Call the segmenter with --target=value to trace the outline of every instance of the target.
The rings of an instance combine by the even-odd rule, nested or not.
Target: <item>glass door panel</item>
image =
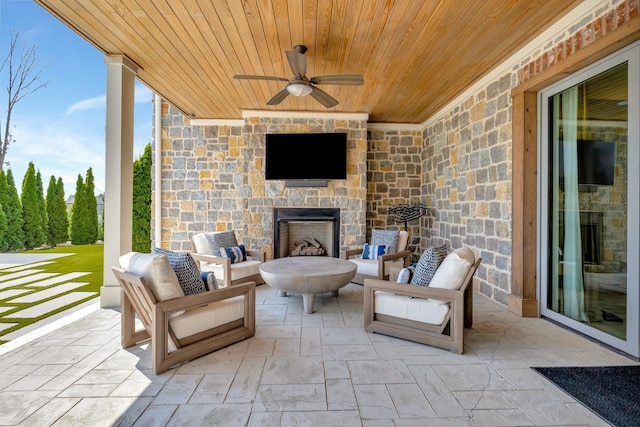
[[[628,67],[625,63],[567,89],[549,98],[549,105],[552,188],[550,204],[551,242],[548,308],[571,319],[588,324],[622,339],[626,339],[627,201],[627,81]]]
[[[636,44],[540,92],[541,113],[540,188],[541,314],[630,354],[638,356],[638,294],[639,248],[638,229],[640,182],[638,170],[640,151],[638,140],[639,104],[638,71],[640,60],[640,49]]]

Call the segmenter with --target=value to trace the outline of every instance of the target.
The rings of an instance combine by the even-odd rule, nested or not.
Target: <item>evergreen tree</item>
[[[152,151],[151,144],[147,144],[142,155],[134,162],[133,169],[133,219],[132,246],[134,251],[141,252],[148,252],[151,247],[151,185]]]
[[[24,246],[29,249],[42,245],[46,239],[43,229],[41,212],[39,207],[37,190],[36,175],[34,164],[30,162],[22,184],[21,201],[22,207],[24,238]]]
[[[6,173],[0,169],[0,205],[2,205],[5,216],[7,227],[7,231],[5,237],[7,250],[16,250],[24,247],[24,238],[23,225],[22,208],[11,169],[7,169]]]
[[[44,195],[44,188],[41,174],[39,169],[36,174],[36,179],[38,202],[38,207],[40,212],[41,220],[41,224],[44,235],[44,242],[48,241],[47,240],[48,228],[48,218],[46,209],[46,205]]]
[[[7,235],[7,226],[6,217],[2,208],[2,205],[0,205],[0,252],[6,252],[8,249],[8,243],[6,239]]]
[[[49,182],[47,190],[46,205],[48,220],[47,240],[50,244],[54,245],[68,241],[68,227],[69,223],[67,214],[66,203],[64,199],[64,189],[61,178],[56,182],[56,178],[52,175]]]
[[[95,187],[92,167],[87,170],[84,187],[87,218],[87,243],[95,243],[98,239],[98,226],[97,203],[95,195]]]
[[[57,242],[55,240],[55,233],[54,231],[57,220],[56,206],[55,202],[56,198],[56,190],[57,190],[55,177],[52,175],[50,178],[47,189],[46,198],[46,208],[47,216],[49,220],[47,226],[47,242],[50,244],[55,246]]]
[[[64,185],[61,177],[59,177],[57,182],[56,189],[56,195],[58,207],[58,211],[60,212],[60,222],[57,227],[55,236],[58,243],[68,242],[69,238],[69,214],[66,202],[65,196]]]
[[[84,189],[84,182],[82,176],[78,174],[75,193],[71,210],[71,223],[70,236],[72,244],[76,245],[81,244],[87,244],[87,232],[86,219],[87,215],[86,208],[86,203],[84,203],[84,198],[85,194]]]

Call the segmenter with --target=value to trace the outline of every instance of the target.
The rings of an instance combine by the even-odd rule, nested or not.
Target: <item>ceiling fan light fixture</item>
[[[286,89],[291,95],[298,96],[306,96],[310,94],[313,90],[313,89],[310,85],[302,83],[289,83],[291,84],[287,85]]]

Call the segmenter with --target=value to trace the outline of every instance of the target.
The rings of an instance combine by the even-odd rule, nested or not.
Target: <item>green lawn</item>
[[[25,254],[34,253],[38,254],[49,253],[70,253],[71,255],[49,260],[50,264],[34,267],[44,273],[53,273],[62,274],[74,272],[86,272],[90,273],[71,281],[76,282],[89,283],[83,286],[74,289],[67,292],[95,292],[93,296],[65,306],[36,318],[15,318],[5,319],[5,316],[46,301],[59,297],[60,293],[35,303],[14,303],[9,302],[13,297],[8,297],[0,300],[0,323],[18,323],[11,327],[0,331],[0,344],[7,342],[1,340],[2,336],[53,315],[59,312],[83,303],[99,296],[99,292],[103,282],[103,253],[104,247],[101,243],[91,245],[61,246],[49,249],[25,251]],[[24,285],[18,285],[0,290],[0,292],[8,290],[27,290],[20,297],[48,288],[35,288]],[[0,277],[11,273],[0,271]]]

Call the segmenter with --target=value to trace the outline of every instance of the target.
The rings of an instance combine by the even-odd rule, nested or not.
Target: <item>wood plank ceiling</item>
[[[140,66],[138,78],[186,114],[194,118],[239,119],[244,110],[364,112],[370,114],[370,122],[422,123],[498,64],[510,56],[578,4],[580,0],[359,0],[212,0],[35,0],[42,6],[105,54],[126,56]],[[267,101],[287,84],[281,81],[235,80],[233,74],[244,74],[293,77],[284,52],[298,44],[307,45],[307,76],[350,73],[362,74],[365,82],[362,86],[319,85],[340,103],[328,110],[311,97],[289,96],[278,106],[267,106]]]

